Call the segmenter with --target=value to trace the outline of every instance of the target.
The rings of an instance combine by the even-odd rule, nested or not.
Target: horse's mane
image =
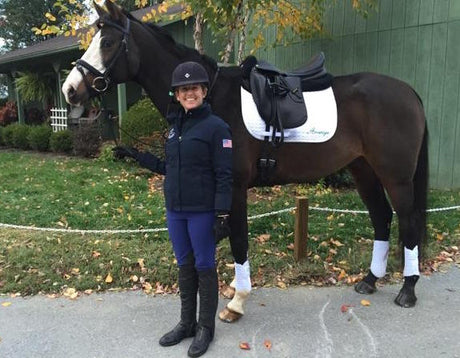
[[[131,20],[141,25],[149,30],[153,35],[157,37],[159,41],[167,45],[174,47],[184,59],[188,60],[192,60],[199,59],[210,66],[213,70],[217,70],[217,64],[216,60],[211,57],[207,55],[201,54],[195,49],[189,47],[177,42],[172,36],[168,30],[153,23],[145,23],[139,20],[133,16],[127,11],[123,10],[124,14]]]

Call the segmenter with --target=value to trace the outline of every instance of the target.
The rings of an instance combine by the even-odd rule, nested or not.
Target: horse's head
[[[133,77],[137,72],[139,66],[139,62],[137,54],[137,49],[131,35],[131,22],[121,9],[109,0],[105,1],[107,12],[97,4],[93,3],[99,15],[98,25],[99,30],[94,36],[87,50],[81,58],[76,61],[76,65],[69,74],[62,87],[66,100],[70,104],[79,105],[96,95],[105,92],[110,85],[125,82]]]

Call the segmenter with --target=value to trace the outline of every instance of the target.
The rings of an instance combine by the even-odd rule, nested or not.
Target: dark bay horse
[[[426,235],[427,159],[427,129],[423,106],[419,97],[411,87],[396,79],[372,73],[359,73],[350,75],[334,77],[332,87],[337,106],[338,116],[337,131],[331,139],[322,143],[285,143],[271,153],[277,164],[268,181],[269,185],[306,182],[323,177],[347,166],[355,179],[357,189],[369,212],[375,235],[371,267],[367,276],[354,287],[359,293],[373,293],[376,288],[376,280],[385,275],[389,245],[390,225],[394,208],[399,220],[399,238],[404,248],[404,283],[394,302],[400,306],[411,307],[416,303],[415,286],[419,276],[419,249]],[[209,100],[215,113],[224,119],[231,127],[233,135],[234,171],[233,200],[231,214],[231,247],[235,262],[234,297],[219,316],[226,321],[234,321],[244,313],[244,304],[251,289],[248,258],[247,189],[261,184],[257,164],[264,149],[264,142],[253,138],[248,132],[242,120],[240,89],[242,81],[242,70],[239,66],[219,67],[214,60],[178,43],[163,28],[139,22],[110,1],[106,1],[107,11],[95,5],[100,17],[98,24],[100,29],[94,37],[90,46],[66,80],[62,88],[68,103],[76,105],[105,90],[108,86],[133,80],[143,87],[164,117],[171,101],[169,94],[172,70],[180,63],[186,61],[199,61],[207,70],[212,83]]]

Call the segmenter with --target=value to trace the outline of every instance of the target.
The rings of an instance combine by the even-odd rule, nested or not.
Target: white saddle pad
[[[297,128],[287,129],[284,130],[284,142],[305,142],[318,143],[328,141],[334,134],[337,127],[337,108],[332,86],[324,90],[303,93],[304,100],[307,108],[308,119],[303,125]],[[261,118],[251,93],[241,87],[241,102],[243,119],[248,132],[257,139],[262,140],[267,136],[271,139],[272,133],[272,126],[267,133],[265,121]],[[280,132],[275,135],[280,136]]]

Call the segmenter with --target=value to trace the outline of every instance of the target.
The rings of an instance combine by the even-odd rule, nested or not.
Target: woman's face
[[[176,98],[180,103],[186,112],[187,111],[196,108],[202,105],[205,97],[207,93],[207,88],[199,84],[193,84],[189,85],[181,86],[175,90],[175,94]]]

